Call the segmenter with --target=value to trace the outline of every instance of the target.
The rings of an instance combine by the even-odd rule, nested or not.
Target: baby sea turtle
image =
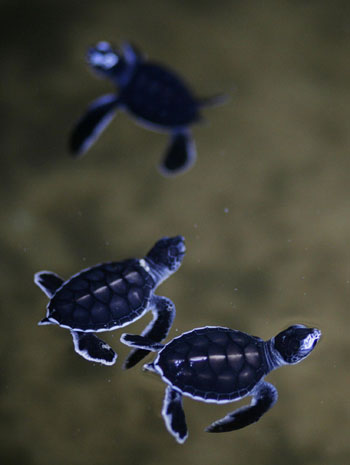
[[[221,404],[236,401],[248,396],[253,396],[250,405],[239,408],[221,419],[211,424],[205,431],[218,433],[240,429],[255,422],[274,405],[278,398],[276,387],[262,380],[269,372],[283,365],[296,364],[309,355],[322,335],[318,329],[308,328],[302,325],[293,325],[268,341],[247,334],[240,331],[222,327],[208,327],[196,328],[177,337],[165,345],[160,344],[141,336],[122,334],[121,341],[132,347],[159,352],[154,362],[144,366],[144,369],[158,373],[167,385],[162,413],[168,431],[182,444],[186,439],[188,434],[182,403],[182,395],[204,402]]]
[[[117,355],[110,346],[97,337],[94,333],[113,330],[128,325],[142,317],[148,311],[153,311],[153,320],[141,334],[148,339],[159,342],[167,336],[175,316],[175,305],[171,300],[154,294],[155,289],[166,279],[180,267],[185,253],[184,237],[180,236],[169,238],[165,237],[159,240],[144,258],[104,263],[83,270],[66,281],[54,273],[46,271],[35,273],[34,280],[50,299],[47,309],[47,316],[38,325],[56,324],[71,331],[76,352],[87,360],[110,366],[115,363]],[[125,368],[130,368],[148,354],[148,350],[134,350],[129,355],[125,363]]]
[[[120,51],[114,48],[107,42],[100,42],[95,46],[88,49],[87,56],[87,61],[90,66],[99,76],[108,79],[120,89],[118,93],[104,95],[92,102],[73,130],[70,140],[70,149],[74,157],[78,157],[85,153],[115,116],[117,109],[123,109],[133,116],[141,125],[149,129],[168,132],[171,136],[171,140],[165,156],[160,166],[160,171],[166,175],[176,174],[189,168],[194,162],[196,154],[195,145],[189,129],[190,125],[200,120],[199,110],[205,106],[222,104],[227,97],[219,96],[203,99],[196,98],[179,76],[172,71],[147,59],[129,43],[124,43]]]

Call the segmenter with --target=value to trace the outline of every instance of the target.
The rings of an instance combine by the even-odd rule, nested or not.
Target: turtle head
[[[180,266],[185,255],[186,249],[183,236],[176,236],[171,238],[165,237],[156,242],[156,243],[146,256],[146,260],[148,263],[150,268],[151,274],[155,276],[156,280],[160,282],[167,278],[171,274],[175,272]]]
[[[273,340],[274,349],[277,351],[277,356],[282,358],[282,364],[296,364],[308,356],[312,352],[321,336],[321,331],[314,328],[309,328],[303,325],[293,325],[288,328],[277,335]]]
[[[113,79],[118,81],[118,77],[124,72],[126,65],[125,61],[121,54],[114,48],[112,46],[109,42],[102,41],[93,46],[89,47],[87,52],[86,57],[87,62],[96,74],[102,77]]]

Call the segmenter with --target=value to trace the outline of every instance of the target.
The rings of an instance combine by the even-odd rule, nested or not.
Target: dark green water
[[[2,26],[2,91],[0,275],[1,301],[1,405],[0,458],[2,464],[51,465],[228,464],[328,465],[349,463],[350,274],[349,7],[347,2],[268,1],[264,2],[153,1],[84,1],[1,1]],[[237,407],[208,405],[184,399],[190,435],[182,447],[167,433],[160,415],[164,384],[137,368],[123,373],[121,362],[129,351],[119,343],[120,330],[104,338],[118,351],[119,359],[115,367],[98,367],[75,355],[69,333],[57,327],[37,327],[37,322],[44,316],[47,299],[33,283],[33,273],[46,268],[66,277],[98,262],[143,255],[159,237],[184,234],[188,251],[181,269],[156,291],[175,301],[178,313],[170,336],[197,326],[223,325],[268,338],[293,322],[319,326],[325,337],[305,362],[273,372],[268,378],[279,390],[279,402],[258,424],[233,433],[212,436],[203,431],[208,424]],[[86,46],[102,39],[117,43],[129,38],[152,57],[179,70],[201,96],[231,90],[231,101],[226,106],[205,111],[206,124],[193,128],[198,150],[198,162],[190,172],[174,179],[162,178],[155,169],[167,142],[166,136],[147,132],[137,126],[121,112],[94,148],[80,161],[70,160],[66,150],[67,132],[90,100],[112,89],[107,82],[95,79],[87,70],[83,58]],[[143,330],[145,319],[128,328],[132,333]]]

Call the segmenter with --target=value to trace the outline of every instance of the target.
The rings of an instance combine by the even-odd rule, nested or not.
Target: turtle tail
[[[226,104],[229,100],[231,95],[227,94],[218,94],[210,97],[200,98],[198,100],[200,107],[206,107],[208,106],[213,107],[220,106]]]
[[[45,318],[40,321],[38,323],[39,326],[44,325],[49,325],[53,324],[52,321],[51,321],[47,318]]]

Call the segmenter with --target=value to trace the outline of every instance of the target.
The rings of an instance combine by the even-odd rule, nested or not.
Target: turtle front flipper
[[[207,432],[216,433],[227,432],[240,429],[258,421],[261,417],[264,414],[276,403],[278,396],[276,388],[271,383],[262,382],[257,386],[253,392],[253,397],[249,406],[245,406],[238,409],[219,420],[211,424],[206,430]]]
[[[175,438],[179,443],[184,443],[188,436],[188,433],[185,416],[182,404],[182,396],[183,395],[169,386],[166,388],[162,411],[162,415],[167,429]]]
[[[159,167],[161,173],[166,176],[171,176],[176,175],[189,169],[194,164],[196,157],[196,147],[190,131],[186,129],[186,130],[180,132],[176,132],[172,135],[170,143],[164,158]]]
[[[96,336],[92,333],[86,333],[78,331],[71,331],[73,339],[75,351],[84,358],[89,361],[96,362],[105,365],[113,365],[116,361],[117,355],[110,346]]]
[[[37,286],[51,299],[59,287],[61,287],[64,281],[61,277],[54,273],[49,271],[41,271],[34,274],[34,281]]]
[[[115,116],[116,110],[119,104],[119,98],[114,94],[107,94],[93,101],[88,107],[86,112],[77,123],[71,134],[69,144],[73,157],[77,158],[83,155],[92,145]]]
[[[133,44],[129,42],[125,41],[126,42],[123,42],[121,47],[125,61],[130,65],[133,66],[143,61],[144,61],[144,56],[137,47]]]
[[[149,305],[152,307],[153,319],[141,334],[141,337],[154,342],[161,342],[168,334],[175,317],[176,312],[174,303],[169,299],[164,297],[154,296],[153,297]],[[147,350],[142,348],[131,351],[124,363],[123,368],[128,369],[132,367],[148,355],[151,349]],[[124,336],[121,340],[126,343],[127,337]]]

